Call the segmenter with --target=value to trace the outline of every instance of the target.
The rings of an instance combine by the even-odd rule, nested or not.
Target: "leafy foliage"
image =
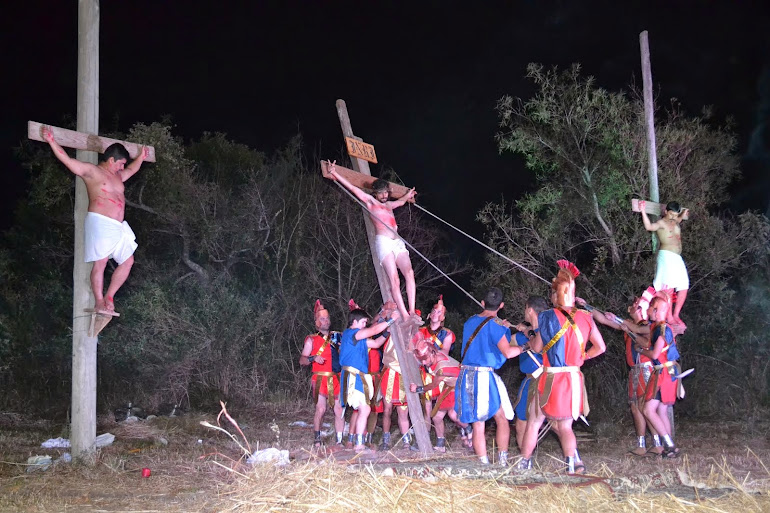
[[[566,258],[577,263],[583,274],[578,281],[579,294],[599,307],[623,313],[632,299],[652,283],[655,265],[650,235],[644,228],[639,215],[630,211],[631,197],[647,198],[649,187],[643,105],[635,91],[612,93],[597,87],[593,78],[582,76],[578,64],[565,71],[530,64],[527,75],[539,89],[529,101],[505,96],[499,101],[500,129],[497,135],[499,150],[519,153],[537,177],[537,189],[514,204],[488,204],[477,216],[486,227],[489,243],[514,260],[549,280],[555,273],[555,260]],[[687,379],[705,394],[725,389],[711,379],[735,365],[729,380],[742,383],[746,378],[740,371],[745,338],[770,329],[767,317],[745,319],[736,311],[743,303],[737,299],[746,286],[766,287],[770,233],[767,219],[751,211],[735,215],[719,210],[727,198],[729,185],[739,176],[739,160],[733,153],[737,141],[729,126],[715,126],[706,109],[700,116],[688,117],[674,101],[666,111],[658,114],[656,133],[660,190],[665,202],[675,200],[690,209],[690,220],[683,223],[683,257],[690,273],[691,289],[682,315],[690,328],[680,341],[687,367],[697,362],[698,376]],[[604,334],[612,343],[604,361],[590,366],[589,384],[606,388],[599,396],[610,402],[622,402],[622,385],[623,348],[619,334]],[[547,285],[492,257],[482,283],[500,283],[513,292],[513,304],[518,308],[533,289],[548,297]],[[765,371],[762,377],[766,402],[770,377]],[[740,392],[734,404],[746,409],[747,403]],[[760,353],[769,353],[766,342]],[[608,387],[608,376],[617,377]]]

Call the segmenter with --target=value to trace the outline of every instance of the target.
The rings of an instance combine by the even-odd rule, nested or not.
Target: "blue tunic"
[[[497,346],[503,336],[510,344],[511,334],[510,329],[502,325],[500,320],[496,317],[485,324],[471,343],[469,349],[465,352],[468,340],[476,329],[486,318],[478,315],[469,319],[464,325],[461,355],[465,354],[455,390],[455,409],[461,421],[467,423],[485,421],[493,417],[502,406],[508,419],[514,417],[507,391],[501,379],[494,372],[487,370],[477,370],[472,367],[487,367],[498,370],[507,360]]]
[[[340,346],[340,356],[339,358],[341,367],[353,367],[365,375],[368,371],[368,355],[366,339],[362,340],[355,340],[355,334],[360,330],[348,328],[342,334],[342,338]],[[355,388],[363,393],[364,392],[363,383],[360,375],[356,375],[356,381]],[[348,374],[343,368],[340,382],[344,384]]]
[[[527,421],[527,401],[530,385],[533,379],[526,376],[519,386],[517,397],[517,402],[515,406],[515,416],[520,420]],[[531,374],[536,371],[539,367],[535,361],[526,353],[522,353],[519,357],[519,367],[521,372],[527,375]],[[518,346],[524,346],[529,340],[523,333],[517,332],[515,336],[515,340]],[[535,359],[542,365],[542,355],[532,352]]]

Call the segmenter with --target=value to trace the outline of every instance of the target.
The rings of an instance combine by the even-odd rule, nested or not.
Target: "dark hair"
[[[681,209],[681,207],[679,203],[674,201],[670,202],[666,205],[666,210],[678,213],[680,213]]]
[[[362,309],[355,309],[350,311],[348,317],[348,328],[355,322],[361,319],[369,319],[370,317],[366,311]]]
[[[120,143],[114,143],[105,149],[104,153],[100,155],[99,159],[99,163],[107,161],[112,158],[116,161],[124,159],[128,162],[130,159],[130,155],[126,148]]]
[[[390,183],[385,180],[381,179],[378,179],[373,182],[372,186],[372,190],[375,192],[388,191],[389,189],[389,184]]]
[[[503,293],[499,288],[495,287],[491,287],[487,292],[484,298],[485,309],[490,310],[498,310],[503,301]]]
[[[549,309],[546,299],[540,296],[530,296],[526,302],[526,308],[532,308],[535,313],[538,314]]]

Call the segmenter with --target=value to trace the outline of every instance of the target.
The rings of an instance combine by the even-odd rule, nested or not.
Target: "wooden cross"
[[[114,143],[121,143],[127,150],[132,159],[136,158],[139,154],[143,145],[75,131],[65,129],[49,125],[44,125],[38,122],[28,121],[28,138],[37,141],[46,142],[42,133],[42,129],[46,127],[50,129],[57,143],[66,148],[103,153],[107,147]],[[150,162],[156,162],[154,146],[146,146],[149,152],[149,154],[145,161]]]
[[[663,216],[666,209],[666,204],[651,202],[653,201],[646,201],[645,206],[645,213],[652,214],[661,217]],[[637,212],[641,212],[639,205],[640,199],[632,199],[631,201],[632,211]],[[689,214],[685,213],[682,219],[689,219]]]
[[[399,362],[404,383],[421,383],[421,377],[417,361],[413,354],[406,349],[408,344],[416,330],[416,324],[405,322],[396,322],[390,330],[398,362]],[[408,412],[419,449],[423,455],[429,455],[434,451],[427,428],[419,395],[405,386],[406,390]],[[363,214],[374,265],[384,303],[391,300],[389,280],[377,257],[375,242],[375,230],[368,212]],[[358,187],[371,188],[371,184],[374,180],[370,173],[367,161],[361,158],[352,157],[352,164],[355,170],[351,170],[337,165],[336,170]],[[345,102],[337,99],[336,105],[344,137],[356,138],[353,133]],[[398,198],[410,190],[403,186],[391,183],[390,191]],[[324,176],[328,177],[328,163],[322,162],[321,165]]]

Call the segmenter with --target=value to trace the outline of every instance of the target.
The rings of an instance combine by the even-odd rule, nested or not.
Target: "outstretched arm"
[[[644,226],[647,231],[653,232],[657,231],[660,227],[659,222],[652,223],[649,218],[647,214],[645,209],[646,201],[642,200],[639,203],[639,208],[641,213]]]
[[[85,177],[91,174],[92,164],[80,161],[69,156],[63,148],[56,142],[52,131],[50,127],[43,125],[41,128],[42,136],[52,149],[56,158],[62,162],[71,172],[81,177]]]
[[[397,208],[403,206],[407,202],[415,197],[416,193],[414,188],[412,188],[403,196],[397,200],[393,200],[389,202],[392,209]]]
[[[353,184],[337,172],[335,163],[330,163],[328,171],[329,175],[336,181],[340,182],[343,186],[353,193],[357,198],[368,206],[373,202],[372,196],[368,194],[358,187]]]
[[[124,183],[127,180],[137,172],[140,168],[143,162],[148,158],[149,154],[149,149],[145,146],[143,146],[140,151],[138,156],[127,166],[124,169],[121,173],[121,178]]]

